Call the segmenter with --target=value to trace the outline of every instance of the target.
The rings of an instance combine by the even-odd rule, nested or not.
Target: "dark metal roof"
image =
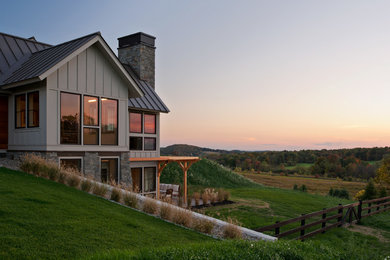
[[[144,94],[144,96],[137,98],[129,98],[128,103],[128,107],[130,108],[142,110],[147,110],[157,112],[161,112],[166,113],[170,112],[168,108],[160,98],[155,91],[146,81],[140,80],[137,76],[133,71],[129,65],[123,64],[125,68],[141,90]]]
[[[51,45],[44,43],[38,42],[32,37],[28,39],[3,33],[0,32],[0,79],[4,77],[7,72],[17,63],[21,61],[24,61],[34,53],[51,47]]]
[[[80,38],[57,45],[48,48],[42,49],[22,58],[9,67],[9,70],[4,73],[3,77],[0,77],[0,85],[10,84],[13,83],[38,77],[45,72],[62,60],[64,59],[83,45],[101,33],[97,32]]]

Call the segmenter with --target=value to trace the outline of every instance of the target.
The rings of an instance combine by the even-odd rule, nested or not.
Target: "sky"
[[[170,114],[161,114],[161,146],[186,143],[204,147],[227,149],[262,150],[327,149],[361,147],[389,146],[390,139],[390,1],[311,1],[260,1],[199,0],[189,1],[129,1],[71,1],[1,1],[0,31],[23,37],[35,36],[38,41],[56,44],[94,32],[99,31],[113,50],[117,54],[117,38],[140,31],[156,36],[156,91],[170,109]]]

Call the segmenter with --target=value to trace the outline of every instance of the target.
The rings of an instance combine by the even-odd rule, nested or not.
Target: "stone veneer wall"
[[[72,152],[67,152],[67,155],[62,155],[55,152],[41,152],[35,151],[31,152],[51,161],[58,162],[59,158],[74,157],[83,157],[83,164],[84,176],[91,177],[96,180],[100,182],[100,156],[98,152],[85,152],[84,156],[76,155],[72,156]],[[121,152],[119,157],[120,175],[120,182],[124,182],[128,185],[132,185],[132,179],[130,171],[130,162],[129,160],[130,156],[130,152]],[[7,159],[18,160],[25,154],[30,152],[25,151],[21,152],[19,151],[7,151]],[[106,157],[110,157],[112,156],[105,156]],[[117,155],[112,157],[117,157]]]

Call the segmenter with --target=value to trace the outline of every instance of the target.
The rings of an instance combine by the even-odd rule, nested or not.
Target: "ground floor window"
[[[82,158],[60,158],[59,161],[61,167],[66,168],[71,168],[80,172],[81,174],[82,170]]]
[[[101,182],[106,183],[113,183],[111,182],[119,183],[119,171],[118,162],[119,162],[118,158],[101,158]]]
[[[157,182],[156,167],[138,167],[136,168],[132,168],[131,171],[133,186],[133,191],[140,193],[148,193],[155,192],[156,190]]]

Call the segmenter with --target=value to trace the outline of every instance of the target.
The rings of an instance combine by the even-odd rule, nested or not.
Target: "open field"
[[[155,218],[67,186],[20,172],[0,168],[0,259],[14,259],[37,258],[51,259],[77,258],[116,249],[125,249],[131,251],[162,246],[175,245],[179,240],[181,244],[208,241],[213,241],[214,239]]]
[[[327,179],[311,177],[293,176],[276,176],[274,175],[262,174],[242,173],[243,176],[250,179],[255,182],[268,186],[286,189],[293,189],[293,187],[296,183],[299,187],[304,184],[308,188],[308,192],[314,194],[327,195],[331,188],[335,189],[340,189],[344,188],[349,192],[351,199],[360,190],[364,189],[366,183],[362,182],[350,181],[346,181],[335,179]]]
[[[285,168],[289,170],[293,170],[297,168],[297,167],[308,168],[309,168],[314,164],[310,163],[298,163],[294,166],[285,166]]]

